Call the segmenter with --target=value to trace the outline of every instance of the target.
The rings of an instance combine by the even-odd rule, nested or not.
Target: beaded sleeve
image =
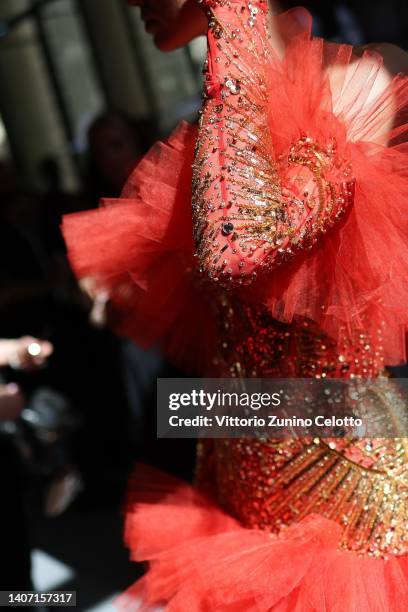
[[[268,76],[271,71],[281,70],[278,54],[272,47],[269,34],[267,1],[204,0],[203,4],[209,15],[208,56],[205,68],[204,103],[193,171],[193,214],[197,255],[201,270],[226,287],[250,283],[260,273],[290,259],[298,252],[311,247],[328,228],[336,223],[353,200],[354,186],[352,171],[343,152],[338,152],[335,138],[316,139],[313,134],[298,132],[279,155],[275,151],[274,135],[270,131]]]

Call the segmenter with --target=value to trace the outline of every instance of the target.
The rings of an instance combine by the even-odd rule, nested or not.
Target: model
[[[200,14],[191,1],[138,1],[147,26],[162,49],[187,42],[182,38],[199,34],[203,21],[208,24],[208,57],[205,68],[204,102],[198,129],[183,124],[166,143],[156,145],[131,176],[120,200],[109,201],[98,211],[68,217],[63,224],[72,263],[78,277],[91,276],[111,295],[118,330],[146,345],[160,341],[167,353],[191,371],[213,376],[254,377],[376,378],[384,374],[385,366],[404,361],[408,295],[408,161],[405,120],[408,96],[408,78],[390,74],[378,52],[312,39],[310,17],[303,9],[277,16],[265,0],[203,0]],[[395,612],[405,610],[408,600],[408,488],[407,441],[399,439],[351,440],[217,440],[199,445],[196,489],[147,469],[134,475],[125,535],[134,560],[149,561],[149,573],[121,598],[123,608],[139,610],[162,604],[166,610],[344,612]],[[377,397],[382,411],[392,410],[392,395]],[[397,51],[383,48],[385,54],[401,57]],[[178,31],[187,15],[189,27]],[[172,25],[166,30],[162,22],[166,17]]]

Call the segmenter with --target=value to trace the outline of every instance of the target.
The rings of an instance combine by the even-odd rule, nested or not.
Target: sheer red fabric
[[[111,325],[118,334],[131,337],[143,348],[159,342],[171,359],[189,371],[207,371],[215,350],[215,326],[209,305],[193,282],[193,270],[195,265],[191,213],[191,175],[196,129],[183,122],[166,143],[157,143],[139,164],[129,179],[120,199],[103,201],[100,209],[66,216],[62,228],[68,247],[71,265],[78,278],[93,277],[101,289],[108,290],[111,304]]]
[[[353,57],[351,47],[331,44],[310,38],[310,15],[299,10],[279,17],[281,36],[287,41],[285,53],[268,47],[267,64],[263,67],[269,103],[267,115],[253,118],[254,123],[261,122],[273,152],[282,185],[298,197],[296,183],[300,169],[286,164],[290,148],[303,134],[322,144],[335,140],[338,158],[350,166],[355,185],[354,202],[342,220],[337,222],[310,248],[297,250],[295,257],[259,274],[257,280],[241,291],[243,300],[266,304],[273,318],[289,323],[296,317],[306,317],[316,322],[323,332],[338,341],[339,354],[346,335],[353,344],[360,331],[382,327],[381,351],[387,364],[398,364],[406,359],[405,333],[408,323],[408,219],[406,194],[408,190],[408,162],[407,135],[408,83],[406,77],[399,76],[383,84],[382,58],[369,50],[360,58]],[[216,350],[216,332],[208,285],[199,290],[200,282],[192,235],[191,210],[191,168],[196,130],[184,124],[167,143],[157,144],[135,170],[119,200],[108,200],[100,210],[65,217],[63,227],[72,266],[78,277],[93,276],[111,295],[113,326],[121,334],[130,336],[144,347],[159,341],[170,356],[189,371],[209,373]],[[239,45],[240,71],[249,75],[254,67],[250,46]],[[259,92],[255,88],[248,93],[256,103]],[[244,256],[246,263],[254,267],[250,256]]]
[[[353,57],[351,47],[324,43],[310,38],[310,19],[306,11],[280,16],[279,25],[285,49],[274,49],[264,35],[260,40],[262,63],[254,61],[254,45],[230,36],[227,49],[245,79],[252,110],[262,108],[262,112],[249,119],[264,132],[271,164],[277,170],[277,183],[299,198],[298,178],[305,170],[288,163],[292,146],[305,136],[324,146],[334,141],[341,166],[348,165],[355,184],[353,202],[342,219],[335,221],[310,249],[298,248],[289,259],[273,257],[265,270],[244,249],[231,267],[234,284],[238,277],[241,260],[258,277],[244,287],[231,286],[243,303],[265,304],[274,318],[287,322],[306,317],[316,322],[320,329],[338,342],[338,356],[346,335],[352,345],[360,331],[382,329],[382,347],[373,344],[366,350],[383,354],[387,363],[398,363],[405,358],[404,332],[408,323],[408,216],[407,211],[408,171],[407,127],[408,85],[406,77],[398,76],[385,83],[381,57],[369,50],[360,58]],[[276,535],[244,528],[194,489],[153,472],[143,472],[133,482],[125,535],[134,559],[150,562],[150,572],[118,602],[125,609],[145,609],[162,602],[169,611],[300,612],[403,612],[408,600],[408,558],[394,555],[386,559],[364,557],[338,548],[341,525],[314,514]],[[107,201],[100,210],[67,217],[63,226],[73,268],[79,277],[92,276],[110,293],[116,329],[144,346],[159,341],[170,356],[189,369],[207,373],[217,349],[217,335],[211,295],[223,292],[211,278],[204,281],[196,263],[191,214],[191,168],[196,130],[183,125],[167,143],[156,145],[133,173],[120,201]],[[227,65],[215,60],[221,44],[217,21],[210,32],[210,59],[220,69],[219,81],[214,67],[208,97],[225,85],[236,94],[240,91],[237,82],[224,83],[221,67]],[[206,3],[220,8],[218,18],[242,27],[251,3],[234,1]],[[228,120],[215,103],[214,119],[224,131]],[[251,89],[252,76],[262,70],[263,78]],[[336,181],[338,168],[330,166],[328,179]],[[225,207],[216,212],[216,223],[222,223]],[[301,225],[295,237],[305,246]],[[199,220],[206,233],[207,212]],[[316,212],[309,206],[306,212],[312,219]],[[206,162],[218,163],[212,152]],[[265,2],[258,1],[255,8],[265,8]],[[210,166],[203,166],[204,178]]]
[[[260,290],[274,317],[288,322],[296,315],[305,316],[317,322],[334,339],[343,325],[347,326],[350,335],[364,329],[370,320],[373,327],[383,325],[386,332],[383,338],[386,363],[398,363],[406,359],[404,335],[408,322],[408,267],[408,226],[407,193],[408,161],[406,143],[408,124],[408,78],[400,74],[384,84],[383,60],[376,52],[366,51],[361,59],[353,57],[351,47],[324,43],[321,39],[310,40],[310,21],[305,13],[306,30],[292,38],[286,49],[283,61],[276,70],[271,70],[268,86],[270,93],[269,125],[277,159],[285,155],[290,145],[301,132],[320,142],[335,138],[339,156],[348,161],[355,183],[354,204],[340,223],[334,227],[309,251],[276,270],[262,281]]]
[[[150,468],[141,467],[135,473],[128,508],[126,527],[126,540],[134,560],[149,560],[150,572],[118,599],[117,604],[120,610],[150,611],[156,605],[165,604],[168,612],[212,612],[219,610],[225,612],[338,612],[342,611],[375,612],[405,612],[408,599],[408,560],[407,556],[384,559],[360,557],[351,552],[337,548],[341,526],[318,515],[312,515],[275,536],[263,531],[247,529],[222,511],[211,501],[187,485]]]
[[[351,46],[331,44],[311,37],[311,17],[305,10],[297,9],[273,19],[280,44],[267,37],[266,2],[260,2],[257,14],[248,21],[250,10],[241,2],[214,2],[216,23],[226,24],[224,37],[218,33],[216,24],[209,38],[208,98],[204,116],[207,122],[201,134],[202,159],[208,156],[214,168],[223,168],[221,181],[215,170],[203,206],[197,224],[201,230],[202,254],[200,263],[211,279],[236,289],[239,282],[252,286],[242,291],[243,300],[266,303],[273,318],[290,323],[294,317],[308,317],[338,343],[339,354],[345,334],[352,344],[361,332],[380,327],[384,330],[381,347],[386,363],[399,363],[405,359],[404,333],[408,322],[408,280],[407,148],[408,78],[401,75],[389,77],[379,53],[367,49],[360,58],[355,56]],[[327,191],[334,193],[343,180],[355,183],[342,219],[337,215],[338,197],[327,197]],[[311,154],[292,155],[304,142],[310,141]],[[332,142],[335,150],[334,162],[326,163],[324,156]],[[223,230],[226,219],[232,221],[230,231]],[[320,187],[314,162],[319,166]]]

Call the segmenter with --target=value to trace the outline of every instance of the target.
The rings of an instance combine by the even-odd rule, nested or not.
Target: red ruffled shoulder
[[[301,10],[281,16],[277,23],[286,49],[274,49],[263,35],[255,59],[254,46],[244,43],[256,31],[242,19],[241,2],[219,2],[213,5],[233,22],[234,9],[243,36],[230,37],[228,48],[240,58],[239,69],[249,88],[246,94],[252,101],[250,112],[263,107],[258,116],[250,116],[239,125],[260,124],[258,149],[276,165],[281,186],[299,201],[303,198],[300,178],[305,177],[305,158],[297,167],[290,153],[304,137],[316,144],[317,154],[335,143],[338,167],[330,166],[321,184],[330,191],[339,179],[339,171],[347,170],[346,182],[353,181],[353,202],[340,222],[334,218],[310,249],[301,228],[280,258],[281,265],[266,271],[244,291],[243,299],[265,303],[274,318],[288,323],[297,317],[309,318],[338,343],[339,355],[345,340],[354,345],[362,333],[370,331],[372,351],[383,355],[385,365],[405,360],[405,332],[408,325],[408,148],[407,139],[408,79],[400,75],[386,82],[381,56],[368,50],[358,59],[350,46],[329,44],[310,36],[311,21],[307,12]],[[78,277],[92,276],[111,293],[115,329],[145,346],[160,340],[170,357],[189,369],[207,373],[216,347],[216,330],[206,291],[199,292],[194,281],[196,267],[191,216],[191,168],[196,130],[183,125],[167,143],[157,144],[132,174],[121,199],[106,201],[101,210],[66,217],[63,226],[72,265]],[[249,166],[242,176],[250,184],[253,169]],[[304,205],[312,219],[316,214],[310,201]],[[236,266],[254,264],[249,248],[246,260]],[[262,72],[261,87],[253,77],[256,59],[256,74]],[[214,38],[213,52],[219,54],[219,38]],[[330,202],[330,194],[318,194],[322,201]]]
[[[271,48],[265,71],[269,103],[267,113],[268,137],[272,143],[282,185],[300,199],[304,199],[301,183],[299,188],[297,181],[304,170],[304,165],[291,163],[291,152],[302,139],[307,138],[318,147],[336,146],[336,167],[329,170],[324,178],[328,190],[338,171],[344,171],[343,181],[354,181],[353,202],[342,219],[326,229],[313,246],[296,251],[296,255],[260,278],[250,289],[251,299],[265,301],[273,317],[289,323],[295,317],[307,317],[316,322],[323,331],[338,341],[340,354],[346,337],[352,345],[358,342],[359,334],[369,331],[372,337],[372,351],[379,350],[384,357],[385,364],[397,364],[406,360],[405,334],[408,324],[408,78],[401,74],[392,77],[386,69],[381,55],[371,50],[365,51],[361,57],[356,57],[351,46],[326,43],[320,39],[311,39],[311,15],[301,9],[278,17],[282,36],[287,42],[284,55]],[[250,65],[251,60],[248,54],[241,61]]]
[[[112,326],[118,334],[130,337],[143,348],[159,343],[170,358],[188,371],[208,371],[215,348],[215,327],[210,309],[202,293],[194,286],[193,269],[195,264],[191,212],[191,178],[196,129],[183,122],[165,143],[157,143],[139,164],[127,182],[120,199],[104,200],[100,209],[65,216],[62,229],[68,248],[68,256],[77,278],[92,277],[101,289],[108,291],[110,297]]]

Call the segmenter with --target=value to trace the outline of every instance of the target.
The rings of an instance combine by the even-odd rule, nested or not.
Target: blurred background
[[[118,196],[129,173],[157,137],[165,137],[180,119],[195,120],[200,105],[201,69],[205,53],[205,39],[196,40],[185,49],[165,55],[156,50],[144,30],[137,10],[129,8],[124,0],[0,0],[0,552],[1,558],[0,589],[77,589],[79,610],[112,610],[112,599],[136,578],[139,570],[128,562],[122,543],[122,505],[128,472],[137,459],[148,461],[191,479],[195,445],[187,441],[157,443],[154,422],[156,377],[178,375],[156,351],[144,352],[127,340],[115,338],[106,327],[104,317],[105,296],[92,294],[92,288],[79,288],[70,272],[59,227],[62,215],[98,206],[98,198]],[[315,16],[315,33],[332,40],[358,44],[387,41],[408,48],[408,3],[404,0],[315,0],[303,3]],[[282,2],[283,9],[300,3]]]

